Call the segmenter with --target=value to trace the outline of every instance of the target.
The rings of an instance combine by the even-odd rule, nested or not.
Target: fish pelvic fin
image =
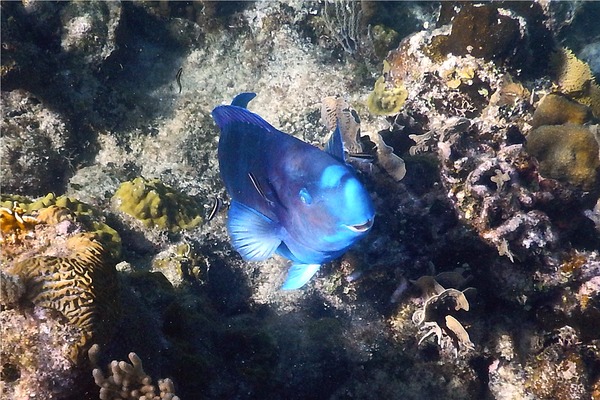
[[[247,108],[248,103],[253,99],[256,97],[256,93],[250,92],[245,92],[239,94],[235,96],[231,103],[232,106],[237,106],[243,108]]]
[[[312,276],[314,276],[319,269],[321,264],[314,264],[294,263],[289,269],[287,277],[282,287],[283,290],[289,290],[298,289],[305,285],[309,281]]]
[[[262,261],[268,258],[273,254],[280,244],[281,240],[278,236],[279,224],[257,211],[237,201],[232,201],[229,212],[227,224],[228,230],[231,237],[233,246],[240,254],[245,261]]]

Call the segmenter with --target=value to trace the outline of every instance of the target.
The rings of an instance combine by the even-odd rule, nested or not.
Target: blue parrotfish
[[[221,131],[218,148],[219,170],[231,200],[228,216],[227,227],[233,246],[246,261],[264,261],[275,253],[293,261],[282,289],[296,289],[302,287],[319,269],[322,264],[340,257],[349,248],[368,233],[373,224],[375,212],[370,196],[355,174],[353,169],[345,163],[343,144],[339,124],[326,146],[325,151],[278,130],[258,115],[247,109],[248,102],[255,97],[255,93],[241,93],[233,99],[231,105],[217,106],[211,113]]]

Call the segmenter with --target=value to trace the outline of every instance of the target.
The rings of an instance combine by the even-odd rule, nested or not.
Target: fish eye
[[[312,197],[306,188],[302,188],[299,192],[300,199],[304,204],[309,205],[311,204],[313,200]]]

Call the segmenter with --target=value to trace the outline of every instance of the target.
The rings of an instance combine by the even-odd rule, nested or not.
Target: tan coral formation
[[[107,377],[104,375],[101,369],[95,368],[92,373],[96,384],[100,389],[99,396],[100,400],[116,400],[120,399],[143,400],[180,400],[175,394],[174,382],[170,378],[163,379],[159,379],[156,385],[152,383],[152,378],[144,372],[141,359],[136,353],[132,352],[128,356],[131,363],[124,361],[118,361],[114,360],[109,364]]]

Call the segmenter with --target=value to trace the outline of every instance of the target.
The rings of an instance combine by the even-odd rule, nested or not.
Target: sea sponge
[[[557,93],[551,93],[544,96],[540,101],[533,115],[532,127],[535,128],[545,125],[561,125],[567,123],[571,123],[581,125],[590,120],[591,116],[591,112],[590,108],[572,100],[565,96]]]
[[[200,212],[202,208],[196,200],[164,184],[157,179],[146,179],[142,177],[138,177],[131,181],[123,182],[112,198],[116,208],[142,222],[145,227],[176,232],[180,230],[193,228],[202,222]]]
[[[540,173],[544,176],[573,184],[588,190],[595,187],[600,169],[599,145],[594,133],[587,127],[570,124],[556,126],[542,126],[531,131],[527,136],[526,151],[535,157],[539,162]]]
[[[384,75],[375,82],[373,93],[372,91],[367,100],[367,105],[369,110],[372,114],[385,116],[398,114],[408,97],[408,91],[401,83],[388,89]]]

